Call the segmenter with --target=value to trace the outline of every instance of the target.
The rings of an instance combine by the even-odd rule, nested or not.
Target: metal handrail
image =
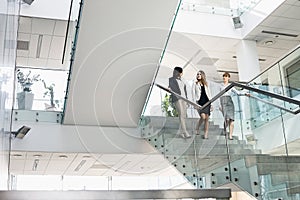
[[[263,90],[259,89],[246,85],[235,82],[231,82],[228,86],[216,95],[206,103],[202,106],[191,101],[169,89],[159,84],[156,84],[156,86],[172,94],[197,108],[201,110],[206,108],[209,105],[218,99],[224,94],[232,88],[236,86],[245,89],[259,93],[273,98],[285,101],[289,103],[292,103],[300,106],[300,101],[291,98],[276,94]],[[250,96],[250,97],[265,103],[286,111],[293,114],[298,114],[300,111],[300,109],[293,111],[281,106],[274,104],[271,102],[266,101],[260,98],[252,96]]]
[[[196,103],[191,101],[186,98],[185,98],[171,90],[171,89],[165,87],[159,84],[154,84],[161,89],[163,89],[163,90],[168,92],[174,95],[178,98],[182,99],[186,102],[194,106],[199,109],[202,109],[202,105],[201,107],[198,103],[197,105]]]
[[[63,51],[62,60],[62,65],[64,62],[65,54],[67,43],[69,31],[70,22],[72,10],[73,4],[73,0],[71,0],[69,11],[69,14],[67,24],[65,38]]]

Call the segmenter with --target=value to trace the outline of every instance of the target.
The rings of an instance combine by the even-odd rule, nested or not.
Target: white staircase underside
[[[148,91],[158,65],[160,57],[164,48],[171,25],[174,14],[178,5],[178,0],[128,0],[124,1],[112,0],[86,0],[84,2],[74,63],[72,69],[71,79],[65,112],[64,124],[132,127],[136,127],[145,102]]]

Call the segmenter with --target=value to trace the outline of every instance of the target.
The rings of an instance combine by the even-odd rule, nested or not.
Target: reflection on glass
[[[7,190],[9,187],[9,179],[8,175],[9,169],[10,139],[9,137],[10,135],[5,133],[10,131],[11,120],[9,116],[11,115],[11,108],[13,100],[14,70],[15,64],[16,40],[19,9],[19,1],[15,0],[8,1],[6,0],[0,0],[0,66],[0,178],[0,190]]]
[[[62,111],[65,95],[67,80],[68,71],[56,70],[48,70],[36,69],[22,68],[18,68],[17,71],[16,95],[17,99],[16,103],[15,108],[20,109],[31,110],[35,110]]]

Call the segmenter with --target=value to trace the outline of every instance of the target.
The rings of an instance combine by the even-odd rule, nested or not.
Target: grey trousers
[[[175,102],[175,107],[178,113],[179,117],[180,126],[179,128],[182,134],[183,133],[188,133],[186,128],[186,124],[185,120],[187,115],[187,105],[185,101],[181,99],[177,99],[179,100]]]

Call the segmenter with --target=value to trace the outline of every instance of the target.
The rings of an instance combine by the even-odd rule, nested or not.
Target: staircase
[[[266,154],[262,154],[261,150],[255,148],[255,146],[247,143],[247,141],[234,137],[234,140],[227,140],[220,127],[211,122],[209,126],[209,139],[202,139],[201,135],[192,134],[192,138],[187,139],[181,138],[178,132],[178,118],[168,117],[149,116],[143,118],[141,128],[142,136],[160,152],[164,155],[167,160],[175,167],[197,188],[216,188],[233,184],[241,191],[245,191],[258,199],[300,199],[300,175],[298,172],[300,168],[300,156],[274,156]],[[194,128],[198,119],[190,118],[186,120],[189,133],[193,133],[192,126]],[[204,127],[201,125],[200,130]]]

